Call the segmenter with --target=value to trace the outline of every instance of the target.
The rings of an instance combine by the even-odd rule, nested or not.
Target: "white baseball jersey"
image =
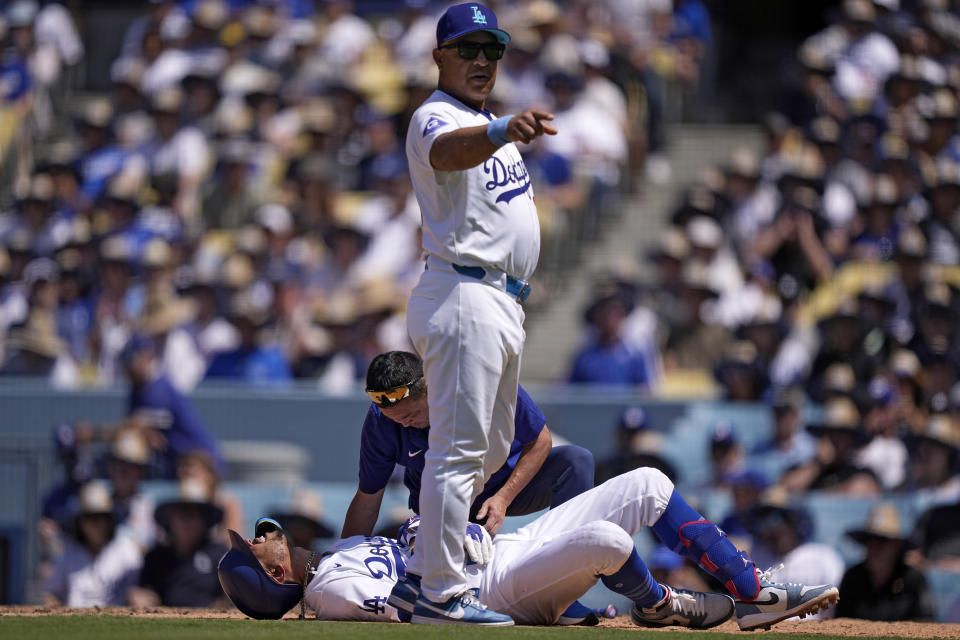
[[[395,622],[399,621],[397,610],[386,603],[390,592],[410,558],[409,547],[393,538],[362,536],[357,535],[341,540],[325,553],[318,566],[317,573],[307,586],[306,601],[317,613],[317,618],[325,620],[345,620]],[[480,578],[475,574],[472,586],[476,586]]]
[[[508,614],[521,624],[554,624],[565,609],[595,584],[599,575],[611,575],[621,568],[634,548],[632,536],[659,520],[673,492],[673,483],[661,472],[648,468],[641,468],[619,476],[560,505],[514,533],[497,535],[494,540],[494,558],[486,567],[466,566],[467,587],[479,587],[481,602],[493,609]],[[392,539],[356,536],[340,541],[320,563],[317,574],[307,587],[307,601],[323,620],[399,621],[397,610],[386,604],[400,567],[405,566],[410,557],[407,547]]]
[[[535,270],[540,250],[539,224],[530,179],[520,154],[513,143],[506,144],[478,166],[462,171],[438,171],[432,168],[429,159],[430,149],[438,136],[461,128],[487,124],[495,118],[488,111],[476,111],[445,92],[437,90],[414,113],[407,133],[406,150],[412,182],[422,213],[424,251],[447,262],[469,266],[491,267],[521,280],[528,280]]]

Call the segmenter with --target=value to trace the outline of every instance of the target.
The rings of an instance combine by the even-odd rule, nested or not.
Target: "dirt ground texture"
[[[931,638],[955,638],[960,640],[960,624],[947,624],[900,622],[873,622],[855,619],[841,618],[828,620],[785,621],[776,625],[769,631],[745,632],[758,638],[767,633],[798,633],[832,635],[852,637]],[[226,619],[242,619],[244,615],[233,609],[198,609],[159,607],[139,609],[126,607],[83,609],[75,609],[60,607],[23,606],[2,606],[0,610],[0,616],[83,615],[96,614],[149,617],[172,617]],[[635,628],[628,616],[620,616],[614,619],[601,621],[601,626],[613,628]],[[711,630],[706,630],[701,633],[721,632],[738,633],[736,622],[732,620]],[[294,619],[297,615],[298,609],[294,608],[286,617]],[[667,627],[664,631],[677,630],[677,627]]]

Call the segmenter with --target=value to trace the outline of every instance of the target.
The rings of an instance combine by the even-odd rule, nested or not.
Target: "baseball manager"
[[[524,334],[522,302],[527,298],[540,247],[539,224],[529,177],[515,142],[529,143],[538,136],[557,133],[548,123],[554,115],[537,109],[498,118],[484,108],[496,80],[498,64],[511,37],[499,28],[495,14],[481,3],[451,5],[438,21],[433,57],[439,71],[438,88],[413,114],[406,137],[406,150],[414,189],[422,214],[423,244],[427,266],[412,294],[407,308],[408,332],[424,364],[428,396],[430,432],[420,497],[421,521],[419,544],[426,552],[415,554],[409,570],[421,593],[415,620],[439,624],[492,624],[508,622],[510,618],[472,605],[464,578],[462,538],[474,497],[480,494],[485,482],[506,461],[514,435],[514,418]]]

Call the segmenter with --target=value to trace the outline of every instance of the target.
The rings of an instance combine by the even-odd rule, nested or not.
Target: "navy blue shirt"
[[[156,416],[158,421],[169,427],[163,431],[167,441],[164,464],[166,476],[173,477],[177,457],[185,453],[196,450],[204,450],[211,455],[217,468],[222,472],[224,468],[215,440],[206,428],[186,397],[173,387],[166,375],[161,375],[139,388],[132,388],[129,400],[129,413],[144,412]]]
[[[405,468],[404,483],[410,493],[409,508],[419,514],[419,497],[422,471],[424,467],[424,454],[428,447],[429,429],[404,427],[383,415],[378,407],[371,403],[362,429],[359,468],[359,489],[365,493],[372,494],[385,488],[397,463]],[[479,505],[496,492],[512,472],[519,458],[523,446],[536,440],[545,425],[546,418],[524,389],[519,386],[515,414],[515,434],[507,461],[488,480],[474,504]]]

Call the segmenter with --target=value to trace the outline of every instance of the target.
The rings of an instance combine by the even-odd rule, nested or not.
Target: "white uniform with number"
[[[465,590],[462,538],[472,500],[479,493],[486,479],[505,462],[514,433],[514,414],[524,333],[522,307],[505,289],[508,275],[525,281],[533,274],[540,252],[539,224],[529,177],[517,148],[511,143],[500,148],[480,165],[463,171],[435,171],[429,163],[430,149],[438,136],[461,128],[488,124],[494,116],[473,109],[444,92],[436,91],[414,114],[407,134],[406,149],[413,185],[422,214],[423,242],[428,267],[413,292],[407,308],[408,332],[424,364],[431,426],[420,500],[421,515],[420,544],[429,552],[412,559],[411,572],[422,576],[423,593],[431,600],[442,601]],[[482,281],[455,271],[452,265],[483,268],[486,275]]]
[[[564,503],[512,534],[498,534],[494,539],[494,558],[487,567],[470,566],[466,568],[468,586],[479,586],[482,603],[524,624],[553,624],[567,607],[594,585],[600,575],[611,575],[621,568],[634,548],[632,536],[658,521],[672,496],[673,484],[665,475],[655,469],[641,468],[619,476]],[[397,610],[386,604],[400,567],[410,559],[408,548],[391,539],[356,536],[342,541],[320,563],[317,576],[308,585],[306,600],[321,619],[398,621]],[[415,546],[418,552],[421,548],[419,536]]]

